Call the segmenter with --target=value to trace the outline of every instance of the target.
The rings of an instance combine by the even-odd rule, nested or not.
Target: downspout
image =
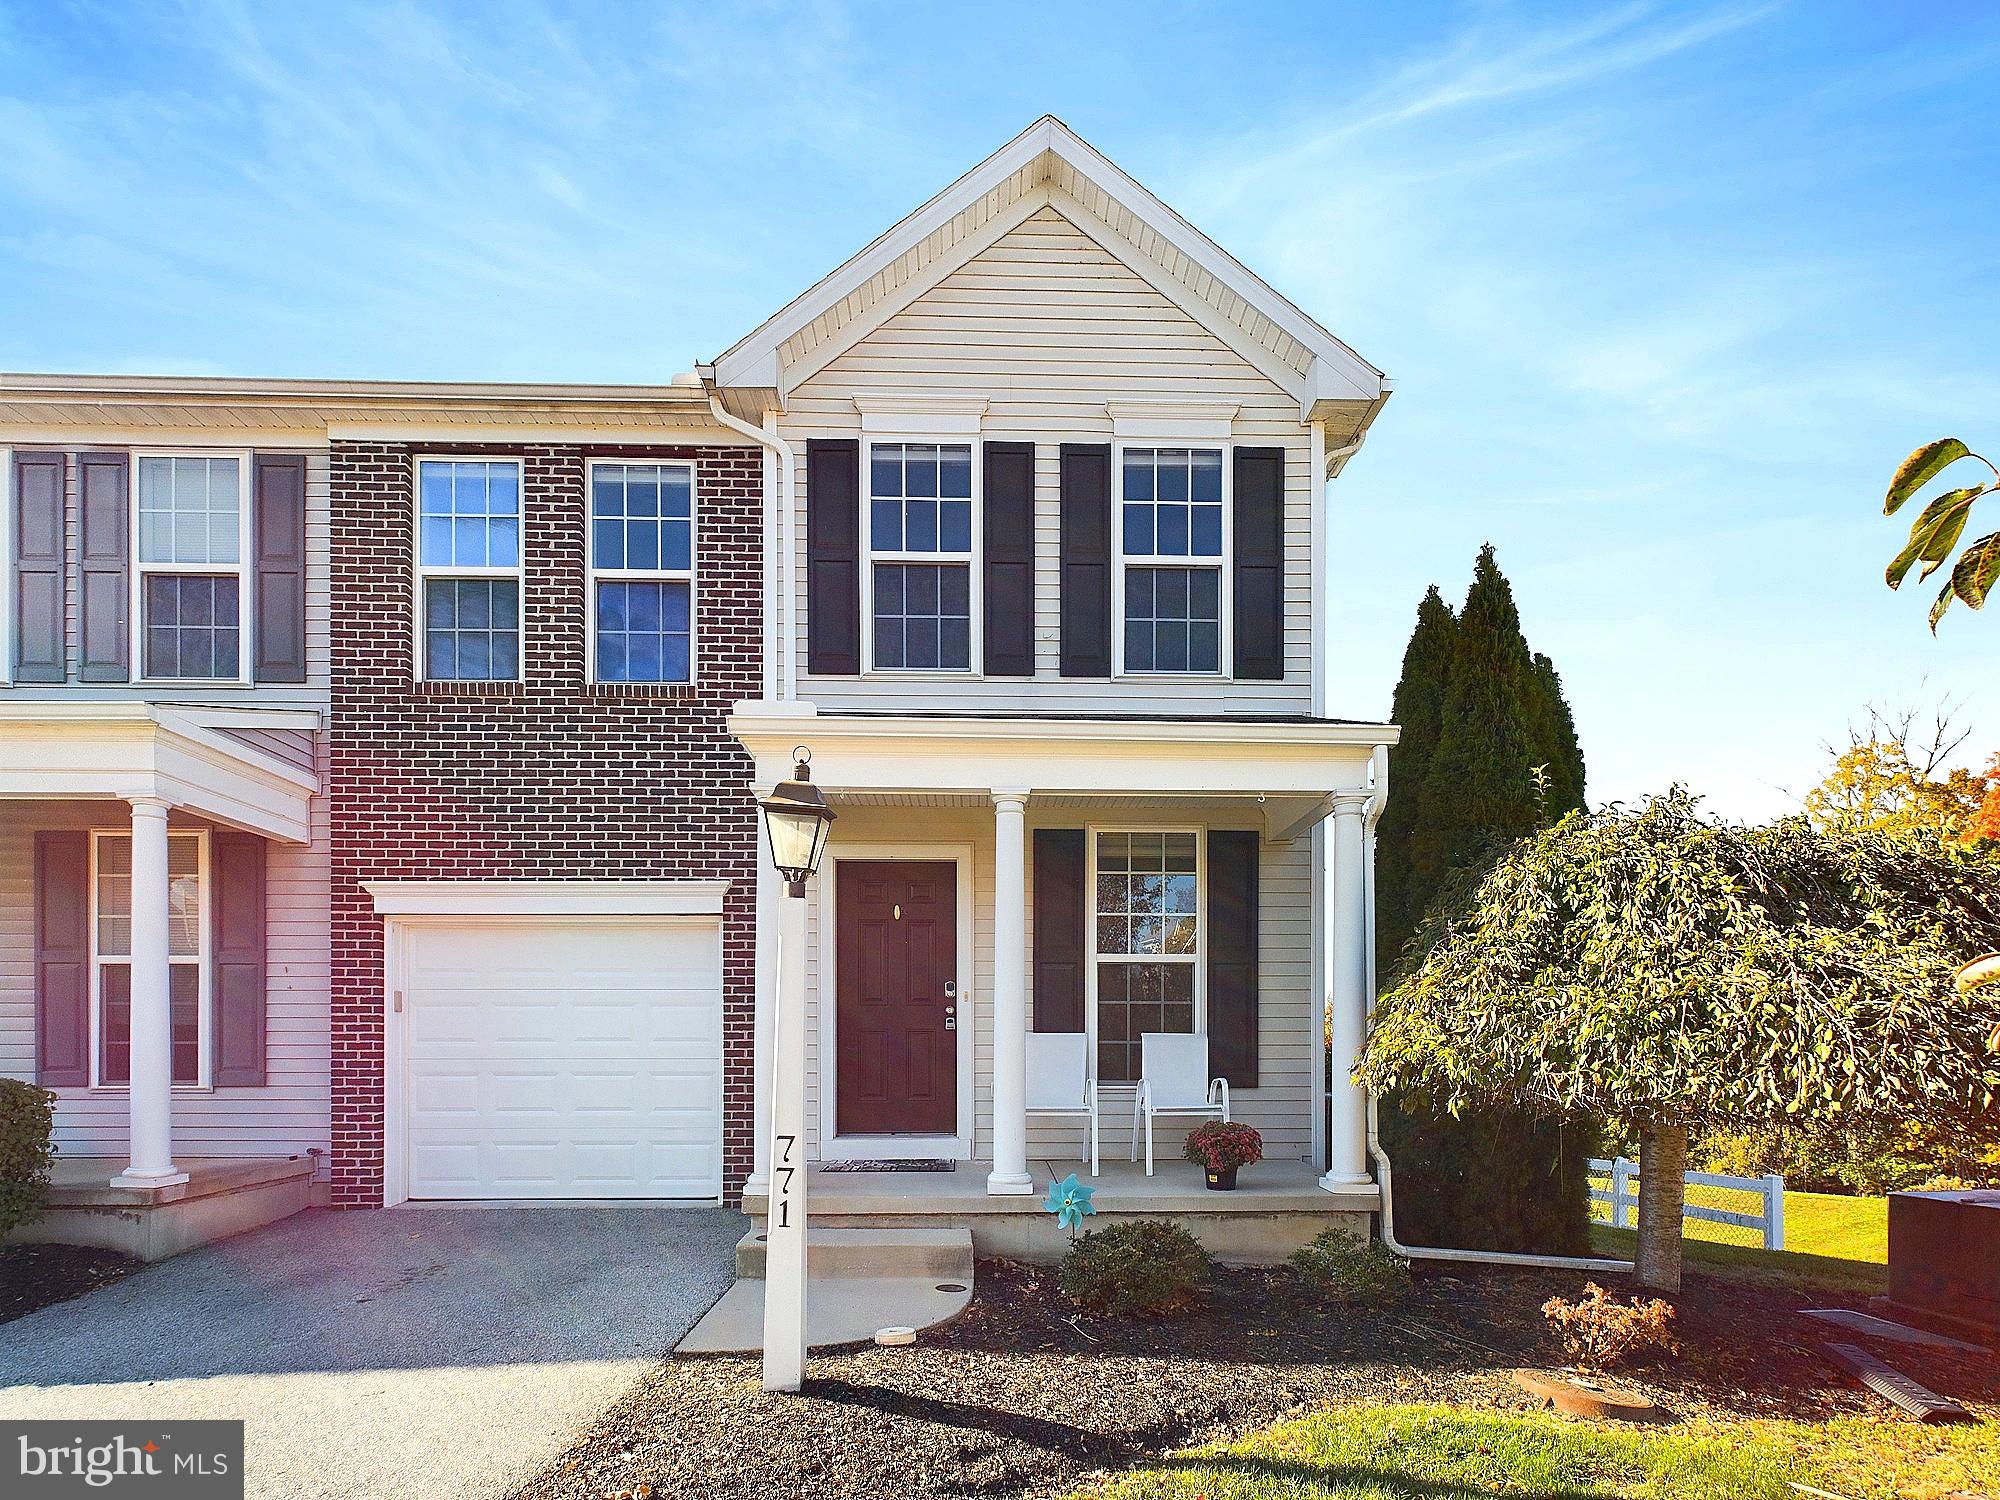
[[[711,413],[720,424],[755,441],[775,456],[779,472],[779,504],[776,557],[778,641],[783,653],[766,645],[764,682],[766,699],[793,698],[795,642],[794,637],[795,598],[793,589],[796,466],[794,449],[779,434],[749,424],[726,411],[717,396],[710,394]],[[768,597],[773,570],[768,563],[765,572]],[[767,520],[764,537],[768,548],[771,540],[771,528]],[[766,618],[767,626],[772,615],[767,601]]]
[[[1580,1257],[1404,1245],[1395,1238],[1392,1164],[1381,1142],[1379,1127],[1379,1096],[1372,1088],[1367,1095],[1367,1146],[1376,1165],[1379,1193],[1380,1235],[1385,1247],[1406,1259],[1451,1261],[1510,1266],[1632,1273],[1634,1262],[1612,1258]],[[1369,993],[1374,994],[1376,982],[1373,931],[1373,842],[1377,824],[1386,806],[1388,787],[1388,757],[1386,747],[1377,746],[1374,753],[1374,790],[1364,817],[1364,831],[1369,843]]]

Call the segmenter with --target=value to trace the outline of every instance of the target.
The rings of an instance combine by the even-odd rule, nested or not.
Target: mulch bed
[[[142,1263],[120,1252],[57,1244],[18,1244],[0,1246],[0,1322],[6,1322],[50,1305],[73,1298],[123,1277]]]
[[[1286,1271],[1220,1270],[1200,1309],[1152,1323],[1087,1318],[1061,1297],[1050,1270],[982,1260],[973,1305],[954,1323],[923,1334],[918,1345],[815,1357],[801,1396],[765,1395],[752,1358],[671,1360],[649,1376],[572,1449],[520,1493],[519,1500],[591,1500],[650,1492],[655,1496],[996,1497],[1059,1494],[1092,1473],[1128,1467],[1182,1446],[1229,1437],[1310,1408],[1343,1402],[1441,1402],[1488,1409],[1524,1409],[1533,1403],[1508,1377],[1514,1366],[1558,1364],[1539,1307],[1551,1294],[1576,1295],[1584,1276],[1421,1265],[1409,1296],[1386,1313],[1313,1305]],[[1884,1410],[1819,1355],[1812,1327],[1793,1315],[1815,1301],[1689,1274],[1675,1321],[1684,1357],[1619,1371],[1619,1380],[1684,1415],[1784,1416],[1811,1420]],[[1894,1362],[1963,1400],[2000,1408],[1994,1361],[1949,1364],[1926,1354]]]

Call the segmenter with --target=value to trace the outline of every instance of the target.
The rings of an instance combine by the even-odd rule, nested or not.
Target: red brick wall
[[[733,1194],[750,1170],[756,814],[749,795],[750,758],[723,728],[731,705],[761,692],[761,451],[755,447],[615,449],[621,455],[696,459],[697,684],[676,689],[589,685],[585,679],[585,458],[600,450],[574,446],[449,449],[524,457],[523,683],[513,684],[413,683],[412,448],[402,445],[336,441],[332,446],[332,711],[328,792],[332,816],[332,1183],[336,1206],[379,1205],[383,1170],[383,928],[360,881],[382,879],[731,879],[724,915],[725,1189]]]

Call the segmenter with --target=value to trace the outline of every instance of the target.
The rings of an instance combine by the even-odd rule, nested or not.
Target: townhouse
[[[1362,1097],[1344,1082],[1369,992],[1370,842],[1394,726],[1342,717],[1328,697],[1330,521],[1324,494],[1388,398],[1385,377],[1059,122],[1043,118],[710,363],[651,388],[6,377],[0,395],[8,486],[7,687],[0,691],[0,1069],[54,1086],[64,1151],[113,1161],[126,1191],[157,1191],[202,1159],[303,1158],[328,1201],[357,1208],[425,1198],[737,1198],[758,1208],[764,1183],[779,881],[762,854],[754,797],[789,775],[801,745],[838,816],[805,923],[810,1158],[827,1166],[916,1167],[928,1191],[850,1196],[852,1216],[1020,1211],[1044,1170],[1086,1154],[1084,1118],[1050,1105],[1050,1069],[1077,1067],[1122,1158],[1152,1035],[1198,1037],[1236,1117],[1258,1126],[1295,1213],[1365,1215],[1373,1206]]]

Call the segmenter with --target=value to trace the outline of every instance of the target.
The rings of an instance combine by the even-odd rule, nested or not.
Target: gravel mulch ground
[[[905,1349],[868,1349],[814,1359],[801,1397],[766,1396],[753,1359],[670,1360],[612,1409],[580,1443],[521,1492],[518,1500],[587,1500],[627,1494],[715,1497],[1000,1497],[1059,1494],[1093,1472],[1123,1468],[1186,1445],[1232,1436],[1305,1409],[1340,1402],[1444,1402],[1492,1410],[1531,1405],[1506,1374],[1513,1366],[1558,1364],[1539,1307],[1550,1294],[1576,1295],[1585,1278],[1569,1274],[1420,1267],[1412,1291],[1397,1308],[1379,1313],[1311,1305],[1285,1271],[1219,1271],[1203,1307],[1183,1317],[1147,1323],[1086,1318],[1061,1297],[1048,1270],[982,1260],[975,1301],[961,1318]],[[1811,1301],[1691,1274],[1677,1304],[1684,1358],[1620,1376],[1683,1415],[1824,1418],[1881,1409],[1814,1352],[1819,1341],[1794,1312]],[[1992,1362],[1954,1366],[1898,1357],[1899,1366],[1964,1398],[2000,1405]]]
[[[55,1244],[19,1244],[0,1246],[0,1322],[6,1322],[52,1304],[66,1301],[124,1276],[142,1263],[116,1251]]]

